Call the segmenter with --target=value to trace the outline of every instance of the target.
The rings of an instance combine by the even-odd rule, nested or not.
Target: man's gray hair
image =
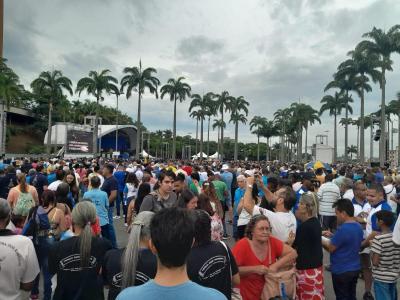
[[[10,216],[11,210],[10,206],[7,200],[0,198],[0,220],[2,220],[6,219]]]

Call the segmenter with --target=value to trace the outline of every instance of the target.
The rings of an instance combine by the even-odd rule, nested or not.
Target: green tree
[[[398,156],[398,160],[400,163],[400,92],[398,93],[397,94],[397,99],[390,101],[389,105],[390,111],[392,111],[398,118],[398,143],[399,147]]]
[[[124,91],[126,88],[126,98],[129,99],[132,94],[132,91],[138,91],[138,104],[137,123],[141,125],[141,104],[142,96],[145,92],[146,87],[150,92],[151,94],[155,94],[155,95],[158,100],[158,87],[160,83],[159,79],[152,75],[157,72],[156,69],[150,67],[142,70],[142,65],[140,60],[139,67],[128,67],[124,68],[123,73],[126,74],[121,80],[121,91]],[[136,145],[136,158],[139,158],[142,126],[138,126],[137,130]]]
[[[271,151],[270,140],[272,137],[277,136],[279,131],[277,125],[274,121],[268,120],[266,118],[265,122],[262,123],[262,127],[260,129],[260,136],[265,137],[267,140],[266,155],[266,159],[268,162],[271,158]]]
[[[209,93],[209,97],[207,99],[205,115],[208,119],[207,130],[207,156],[211,155],[210,154],[210,136],[209,138],[210,131],[210,127],[211,117],[216,115],[217,113],[216,101],[214,99],[216,98],[215,94],[211,93]]]
[[[47,153],[50,154],[51,148],[52,122],[52,117],[53,105],[57,105],[58,101],[62,99],[64,89],[71,95],[73,94],[72,83],[70,79],[64,76],[60,70],[55,70],[51,72],[47,71],[40,73],[39,77],[34,80],[31,84],[32,89],[37,93],[42,95],[46,99],[48,100],[48,114],[47,147]]]
[[[224,121],[224,113],[230,110],[230,105],[231,101],[235,98],[232,96],[230,96],[228,91],[224,91],[220,94],[216,96],[217,100],[216,101],[216,108],[219,112],[221,116],[221,120]],[[221,128],[221,132],[220,141],[221,139],[220,153],[222,160],[224,157],[224,128]]]
[[[267,120],[265,117],[257,116],[255,116],[251,119],[250,124],[250,130],[253,130],[252,133],[257,135],[257,161],[260,161],[260,136],[262,132],[262,128],[265,124]]]
[[[231,115],[230,120],[229,122],[233,122],[235,126],[235,134],[234,155],[234,160],[238,160],[238,129],[239,123],[241,123],[246,124],[247,120],[249,102],[246,101],[243,96],[238,96],[240,97],[234,98],[232,99],[229,106],[230,106]]]
[[[119,88],[115,85],[118,84],[118,80],[114,77],[109,74],[111,70],[105,69],[98,73],[97,71],[89,71],[88,77],[84,77],[79,80],[77,84],[76,91],[78,93],[79,97],[84,90],[87,94],[96,97],[96,104],[95,121],[93,135],[93,152],[97,154],[102,149],[98,149],[98,122],[100,106],[99,107],[99,102],[103,100],[103,95],[106,94],[117,93]]]
[[[23,86],[19,82],[19,77],[15,74],[13,70],[6,65],[6,59],[2,58],[0,60],[0,99],[1,103],[0,120],[0,155],[5,153],[6,149],[5,145],[6,139],[6,129],[7,123],[6,121],[7,117],[6,108],[8,109],[13,104],[17,102],[23,92]]]
[[[189,112],[192,112],[196,107],[197,114],[200,121],[200,159],[204,158],[203,157],[203,126],[205,118],[207,114],[207,107],[210,100],[214,95],[210,93],[205,94],[207,95],[201,96],[198,94],[193,94],[192,96],[192,100],[189,107]]]
[[[351,157],[351,160],[353,160],[353,154],[357,154],[358,150],[357,146],[353,145],[352,145],[348,147],[347,152],[350,153]]]
[[[345,98],[346,104],[354,102],[350,95],[349,97],[349,92],[353,91],[354,90],[356,85],[354,79],[354,77],[349,75],[337,75],[336,72],[333,76],[334,80],[328,83],[323,92],[327,92],[329,89],[334,88],[339,89],[340,92],[345,94]],[[346,161],[348,158],[347,150],[348,146],[348,123],[345,127],[345,151],[344,153]],[[349,118],[348,117],[349,110],[348,109],[349,105],[345,105],[345,118]]]
[[[379,62],[381,69],[380,83],[381,93],[381,108],[382,108],[380,117],[381,119],[381,134],[379,148],[379,154],[380,164],[383,168],[385,162],[386,152],[386,141],[385,110],[385,90],[386,82],[385,75],[386,71],[392,71],[392,66],[391,54],[395,53],[400,53],[400,25],[393,25],[386,33],[384,30],[373,27],[372,31],[366,33],[362,36],[369,39],[362,41],[359,45],[360,49],[365,50],[370,53],[375,54],[379,56]]]
[[[191,88],[188,83],[183,83],[184,77],[180,77],[176,80],[170,77],[166,85],[162,86],[160,91],[162,100],[165,95],[170,95],[170,100],[174,102],[174,106],[173,127],[173,138],[172,155],[172,159],[176,159],[176,104],[178,99],[182,103],[186,98],[186,96],[190,97]]]
[[[290,119],[291,121],[293,112],[290,108],[286,108],[284,109],[278,109],[274,114],[274,122],[279,125],[280,134],[280,138],[281,144],[279,148],[280,154],[280,161],[285,161],[285,151],[284,153],[285,136],[288,131]]]
[[[350,58],[339,65],[337,75],[344,78],[346,75],[357,78],[358,84],[356,83],[359,87],[357,91],[360,97],[360,159],[361,163],[365,163],[365,152],[364,129],[365,129],[364,120],[365,92],[369,92],[373,90],[368,83],[369,81],[368,75],[372,79],[374,83],[379,81],[381,74],[377,69],[379,66],[379,58],[377,54],[369,52],[358,45],[354,50],[349,52],[348,54]]]
[[[325,111],[329,111],[329,116],[334,116],[334,162],[338,161],[337,160],[337,117],[341,114],[343,109],[348,110],[352,115],[353,111],[352,108],[347,102],[342,93],[336,92],[335,92],[334,96],[330,95],[325,95],[322,99],[321,101],[322,105],[320,109],[320,115],[322,115]]]
[[[310,126],[317,122],[321,125],[321,121],[319,117],[319,112],[311,107],[310,105],[306,105],[304,120],[305,120],[305,130],[306,134],[305,143],[305,151],[306,157],[307,159],[308,150],[307,152],[308,134],[308,128],[309,124]]]
[[[221,119],[215,119],[212,126],[213,129],[217,128],[218,130],[218,146],[217,148],[218,156],[220,156],[221,142],[220,134],[221,130],[226,128],[226,123]]]

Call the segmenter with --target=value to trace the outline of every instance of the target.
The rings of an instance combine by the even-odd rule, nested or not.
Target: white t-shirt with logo
[[[292,212],[273,212],[269,210],[260,207],[256,205],[253,210],[253,216],[255,215],[262,214],[266,216],[269,220],[270,224],[272,228],[272,235],[283,242],[287,241],[290,233],[296,234],[297,220]]]
[[[6,236],[0,236],[0,299],[15,300],[20,300],[25,293],[20,288],[20,283],[27,283],[32,282],[40,271],[36,254],[32,241],[27,237],[19,235],[8,235]]]

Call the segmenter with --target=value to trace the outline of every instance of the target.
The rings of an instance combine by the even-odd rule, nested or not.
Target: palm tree
[[[140,125],[142,124],[141,119],[141,104],[142,96],[145,92],[146,87],[150,92],[151,94],[155,94],[155,95],[158,100],[158,87],[160,83],[159,79],[154,76],[153,77],[153,73],[157,73],[156,69],[150,67],[142,70],[142,64],[140,59],[139,63],[139,67],[128,67],[124,68],[123,73],[126,74],[120,81],[121,87],[121,91],[124,91],[126,88],[126,98],[129,99],[132,94],[132,90],[138,92],[138,103],[137,124],[139,124],[137,128],[136,145],[136,158],[139,158],[141,137],[141,131],[142,129]]]
[[[285,135],[287,134],[287,130],[289,125],[289,121],[291,120],[292,116],[292,111],[289,107],[284,109],[278,109],[274,114],[274,121],[278,124],[280,124],[280,132],[281,146],[279,147],[280,153],[280,160],[283,162],[285,159],[284,147],[285,139]]]
[[[264,125],[267,120],[265,117],[258,116],[254,116],[250,122],[250,130],[251,130],[255,129],[252,133],[257,135],[257,161],[260,161],[260,144],[259,142],[261,133],[261,129]]]
[[[235,137],[234,156],[234,160],[238,160],[238,128],[239,122],[242,123],[246,124],[247,120],[246,116],[248,115],[248,110],[249,102],[246,101],[243,96],[239,96],[241,97],[234,98],[231,100],[230,105],[231,117],[229,122],[233,122],[235,125]]]
[[[38,93],[46,97],[48,101],[48,116],[47,149],[47,153],[50,154],[51,146],[52,122],[52,117],[53,105],[62,98],[64,90],[68,92],[71,96],[73,94],[72,83],[70,79],[64,76],[60,70],[55,70],[51,72],[47,71],[40,73],[39,77],[34,80],[31,84],[32,89]]]
[[[400,163],[400,92],[398,93],[397,94],[397,99],[395,100],[390,101],[389,105],[388,105],[390,109],[398,118],[398,160]]]
[[[337,160],[337,116],[341,115],[342,109],[346,109],[347,110],[352,114],[353,112],[352,108],[347,102],[342,93],[337,92],[336,91],[334,96],[330,95],[325,95],[320,102],[324,104],[320,107],[320,115],[322,115],[325,111],[329,111],[329,115],[334,117],[334,162],[338,161]]]
[[[186,96],[190,97],[191,88],[188,84],[183,82],[184,77],[180,77],[176,80],[170,77],[166,85],[162,86],[160,91],[162,100],[167,93],[170,97],[170,101],[174,101],[174,106],[173,129],[173,136],[172,155],[172,159],[176,159],[176,104],[178,99],[182,103],[186,98]]]
[[[297,147],[297,159],[299,162],[302,161],[302,134],[303,128],[305,128],[307,121],[306,116],[307,118],[307,113],[309,109],[307,104],[302,103],[298,103],[296,102],[291,104],[290,108],[292,111],[292,120],[295,122],[296,126],[297,134],[298,138]]]
[[[210,154],[209,152],[210,152],[209,148],[210,144],[209,136],[210,132],[210,128],[211,116],[215,116],[217,113],[215,97],[216,97],[215,94],[211,93],[208,94],[210,94],[208,98],[207,97],[206,112],[205,114],[207,118],[208,116],[207,135],[207,156],[211,155]]]
[[[353,100],[349,94],[352,90],[355,90],[355,86],[354,77],[349,75],[340,75],[342,74],[337,75],[336,72],[333,76],[334,80],[328,83],[326,87],[324,88],[324,92],[328,91],[329,89],[334,88],[339,89],[340,93],[345,93],[345,97],[346,103],[353,102]],[[348,143],[348,125],[346,125],[345,128],[345,159],[346,161],[348,157],[347,153]],[[345,113],[345,118],[349,118],[348,117],[349,110],[346,108],[348,107],[346,104]]]
[[[224,112],[229,111],[230,109],[230,102],[235,98],[231,96],[230,97],[229,92],[225,91],[224,91],[219,95],[215,95],[217,99],[216,104],[216,109],[220,112],[221,116],[221,120],[224,121]],[[223,144],[224,136],[224,128],[221,128],[221,134],[220,138],[221,142],[220,153],[222,160],[224,157],[224,142]]]
[[[198,147],[198,125],[199,121],[201,118],[202,114],[198,111],[193,111],[190,113],[190,117],[196,119],[196,135],[195,150],[196,154],[195,152],[196,156],[198,152],[197,153]]]
[[[353,145],[352,145],[348,147],[347,152],[350,153],[351,157],[351,161],[353,158],[353,154],[357,154],[358,150],[357,146]]]
[[[6,59],[0,58],[0,94],[1,108],[0,115],[1,113],[0,124],[0,131],[1,129],[0,138],[0,155],[5,153],[6,131],[7,121],[6,123],[7,115],[5,108],[9,108],[14,101],[19,98],[23,90],[23,86],[19,84],[19,79],[12,69],[9,68],[6,64]]]
[[[213,129],[218,128],[218,144],[217,148],[218,156],[220,156],[221,142],[220,135],[220,131],[221,133],[222,128],[226,128],[226,123],[221,119],[215,119],[213,124],[212,127]]]
[[[365,127],[364,122],[364,101],[364,92],[368,92],[373,91],[368,83],[369,79],[367,76],[370,76],[374,83],[378,82],[381,76],[381,74],[377,69],[379,65],[379,58],[377,54],[371,53],[367,51],[358,45],[357,44],[355,50],[349,52],[348,54],[351,58],[345,61],[339,65],[337,74],[341,77],[345,77],[346,75],[354,77],[357,77],[358,85],[359,89],[357,91],[360,97],[361,102],[360,115],[360,127],[361,131],[360,138],[360,158],[362,164],[365,160],[365,150],[364,131]]]
[[[99,73],[96,71],[90,71],[87,77],[82,78],[78,81],[76,89],[77,90],[79,97],[84,90],[89,95],[93,95],[96,99],[96,109],[94,129],[93,136],[93,152],[97,154],[99,150],[97,146],[98,136],[98,125],[99,109],[99,102],[104,99],[102,94],[111,94],[112,92],[117,93],[119,88],[115,85],[118,84],[118,80],[114,77],[109,74],[111,70],[105,69]]]
[[[321,125],[321,120],[320,120],[318,111],[314,109],[309,105],[306,105],[305,110],[305,117],[304,115],[305,123],[305,129],[306,133],[305,144],[305,148],[306,160],[307,158],[307,154],[308,154],[307,150],[308,134],[308,128],[309,124],[310,126],[314,124],[315,122],[319,122]]]
[[[199,118],[200,122],[200,159],[204,158],[203,157],[203,126],[206,114],[207,114],[207,107],[210,100],[214,95],[210,93],[205,94],[207,95],[201,96],[198,94],[193,94],[192,96],[192,100],[189,107],[189,112],[193,112],[191,111],[195,108],[197,108],[197,114]]]
[[[269,161],[271,157],[271,153],[270,140],[273,136],[277,136],[278,135],[278,131],[277,124],[273,121],[265,119],[260,130],[260,135],[266,138],[267,140],[267,146],[266,157],[266,161]]]
[[[390,58],[391,54],[395,52],[400,53],[400,25],[395,25],[386,32],[384,30],[373,27],[372,31],[366,33],[362,36],[368,38],[368,40],[361,41],[359,45],[360,49],[366,50],[368,52],[379,56],[379,64],[381,68],[380,87],[382,92],[381,97],[381,134],[379,148],[379,153],[380,165],[384,166],[386,154],[386,143],[385,108],[385,84],[386,86],[385,71],[392,71],[392,62]]]

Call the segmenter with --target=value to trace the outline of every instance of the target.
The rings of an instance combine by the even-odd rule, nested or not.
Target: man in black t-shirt
[[[213,288],[220,291],[222,293],[230,300],[232,291],[232,286],[239,284],[240,280],[238,269],[235,259],[231,251],[223,242],[211,241],[211,223],[209,215],[204,210],[197,210],[192,213],[195,220],[195,243],[190,252],[187,263],[187,272],[190,279],[191,280],[203,286]]]
[[[114,201],[116,200],[118,189],[118,184],[117,179],[113,176],[113,172],[114,168],[111,164],[108,164],[103,167],[103,175],[105,179],[103,184],[101,188],[102,191],[106,192],[109,200],[109,209],[108,213],[109,219],[109,225],[110,230],[109,235],[113,248],[117,248],[116,236],[115,231],[113,224],[113,217]]]
[[[42,166],[41,164],[36,167],[37,174],[32,177],[30,184],[34,186],[36,189],[38,193],[39,199],[41,199],[42,194],[45,189],[47,189],[48,184],[48,180],[46,175],[44,175],[43,170],[43,164]]]

